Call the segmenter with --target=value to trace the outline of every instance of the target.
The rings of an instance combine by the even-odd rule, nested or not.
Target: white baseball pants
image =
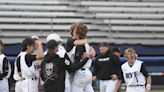
[[[22,85],[23,89],[22,87],[22,92],[39,92],[38,88],[38,84],[37,84],[36,80],[31,80],[33,79],[29,78],[22,81]]]
[[[145,92],[145,86],[135,86],[131,87],[127,87],[126,89],[126,92]]]
[[[116,83],[117,80],[100,80],[100,92],[114,92],[115,87]]]
[[[90,70],[86,68],[87,69],[82,70],[80,69],[77,71],[76,71],[73,79],[71,92],[94,92],[92,85],[92,74]]]
[[[9,92],[9,90],[8,79],[2,79],[4,80],[0,80],[0,92]]]
[[[22,92],[22,83],[23,79],[22,81],[17,81],[15,85],[15,92]]]

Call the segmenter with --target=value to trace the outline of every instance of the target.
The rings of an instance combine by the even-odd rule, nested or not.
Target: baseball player
[[[121,80],[121,69],[120,60],[117,56],[110,52],[109,48],[107,43],[103,42],[101,43],[100,44],[100,53],[96,58],[96,60],[94,64],[93,79],[94,80],[99,79],[100,81],[100,92],[117,92],[119,87],[115,87],[118,86],[117,83],[117,79]]]
[[[113,48],[112,51],[112,53],[116,55],[118,57],[122,56],[121,55],[121,51],[120,48]]]
[[[60,58],[67,58],[68,60],[68,56],[67,56],[65,48],[62,46],[62,43],[63,41],[59,35],[55,33],[51,33],[53,34],[49,34],[47,37],[47,42],[51,40],[54,40],[58,42],[59,44],[58,48],[57,55],[59,55]],[[71,92],[71,87],[70,80],[70,76],[67,70],[66,69],[65,83],[65,91],[63,92]],[[45,54],[47,53],[46,51]]]
[[[34,63],[32,63],[36,60],[42,59],[43,57],[43,52],[42,45],[40,40],[36,40],[34,43],[34,40],[31,38],[25,38],[22,43],[22,51],[20,55],[18,56],[17,61],[17,69],[20,77],[23,79],[21,85],[22,83],[21,88],[22,86],[22,92],[38,92],[38,87],[36,81],[36,70],[34,66]],[[36,55],[32,55],[32,54],[34,51],[35,47],[34,45],[36,42],[38,51]]]
[[[118,57],[119,59],[121,55],[121,51],[120,48],[113,48],[112,51],[112,53]],[[118,92],[121,92],[121,80],[117,80],[116,86],[114,87],[116,87],[114,92],[117,92],[118,89]]]
[[[47,53],[44,58],[41,64],[41,78],[43,79],[44,83],[44,91],[47,92],[64,92],[65,88],[65,78],[66,70],[70,71],[68,72],[73,72],[78,69],[80,68],[87,62],[88,58],[84,55],[83,56],[83,61],[75,64],[72,64],[71,61],[68,60],[64,58],[58,57],[60,56],[56,54],[58,51],[58,44],[55,40],[51,40],[47,42]]]
[[[25,79],[21,77],[21,72],[17,72],[19,71],[17,65],[18,67],[18,63],[16,63],[20,61],[17,61],[21,59],[20,58],[19,56],[21,55],[21,52],[20,52],[17,57],[14,64],[14,72],[13,77],[16,82],[15,85],[15,92],[22,92],[22,86],[21,88],[22,84],[22,81]],[[18,59],[18,57],[19,57],[19,58]]]
[[[6,57],[2,52],[2,51],[4,47],[4,45],[2,41],[0,39],[0,92],[9,92],[8,78],[10,77],[11,71],[11,67],[9,62],[8,61]]]
[[[145,63],[144,65],[143,61],[137,60],[137,56],[138,56],[135,50],[131,48],[129,48],[125,50],[124,55],[127,60],[127,62],[126,62],[121,66],[123,74],[123,76],[125,81],[126,87],[127,85],[126,92],[150,92],[151,86],[151,77],[148,73],[145,68]],[[146,84],[146,88],[145,86]]]
[[[36,82],[38,87],[42,87],[41,82],[42,82],[40,78],[40,71],[41,67],[40,69],[42,59],[37,60],[33,61],[34,66],[35,68]],[[31,36],[31,38],[32,38],[34,42],[37,40],[39,40],[39,37],[35,35]],[[37,54],[38,50],[37,48],[37,44],[36,43],[34,45],[35,49],[34,52],[31,54]]]
[[[84,52],[86,52],[86,55],[87,53],[89,57],[93,57],[89,54],[91,48],[90,47],[88,43],[83,43],[80,45],[76,45],[76,42],[79,41],[86,41],[84,40],[88,31],[88,29],[86,25],[81,22],[77,22],[72,25],[70,30],[73,37],[72,37],[73,39],[68,40],[66,46],[66,50],[68,51],[68,55],[73,63],[77,63],[81,61],[81,58]],[[75,72],[73,79],[71,92],[93,92],[93,89],[91,84],[92,82],[92,74],[90,70],[89,69],[91,66],[92,61],[90,58],[87,63],[80,69]]]

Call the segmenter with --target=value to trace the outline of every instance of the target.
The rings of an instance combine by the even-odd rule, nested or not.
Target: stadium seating
[[[111,33],[111,42],[113,43],[117,43],[121,44],[125,43],[138,44],[158,44],[162,43],[162,40],[164,36],[163,29],[163,18],[164,18],[163,14],[164,8],[163,9],[164,3],[160,3],[159,1],[153,2],[146,2],[149,0],[142,2],[132,2],[115,2],[116,0],[113,0],[114,2],[98,1],[83,1],[82,0],[81,5],[87,6],[89,8],[88,12],[89,11],[95,14],[95,18],[104,19],[104,22],[108,24],[109,23],[111,28],[109,33]],[[126,0],[118,0],[121,1],[128,1]],[[139,0],[141,1],[143,0]]]
[[[164,35],[164,3],[161,4],[162,0],[101,0],[103,1],[95,0],[38,0],[0,0],[0,35],[1,39],[8,43],[16,43],[20,42],[24,37],[34,35],[38,35],[45,43],[45,38],[49,33],[55,32],[59,34],[63,38],[65,43],[68,37],[70,37],[69,29],[72,23],[79,21],[85,22],[88,26],[90,31],[87,36],[89,41],[95,43],[103,42],[107,42],[117,44],[123,44],[125,43],[130,44],[159,45],[163,45]]]

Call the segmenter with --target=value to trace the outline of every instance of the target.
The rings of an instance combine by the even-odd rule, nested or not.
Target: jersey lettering
[[[137,71],[134,72],[126,73],[125,72],[126,78],[130,78],[137,77]]]

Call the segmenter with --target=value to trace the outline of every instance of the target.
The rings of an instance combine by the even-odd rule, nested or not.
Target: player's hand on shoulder
[[[94,48],[92,47],[90,47],[89,56],[89,58],[93,58],[96,54],[96,52]]]
[[[79,39],[81,40],[76,40],[74,41],[74,45],[83,45],[87,43],[87,39]]]
[[[93,76],[92,79],[94,81],[96,81],[97,77],[95,76]]]
[[[115,74],[113,74],[112,76],[111,74],[112,80],[114,80],[118,79],[118,76]]]
[[[89,58],[89,54],[87,53],[83,53],[82,58],[83,61],[85,58]]]

